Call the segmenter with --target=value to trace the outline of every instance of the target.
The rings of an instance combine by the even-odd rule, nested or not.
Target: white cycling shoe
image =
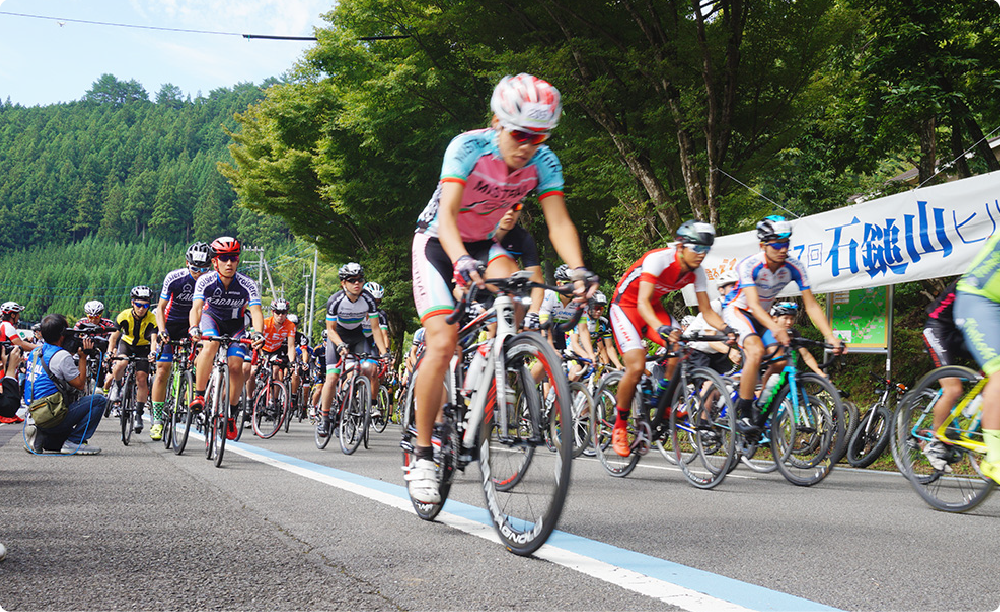
[[[408,470],[404,478],[408,483],[408,487],[411,498],[420,503],[437,504],[441,502],[436,466],[433,460],[419,459]]]

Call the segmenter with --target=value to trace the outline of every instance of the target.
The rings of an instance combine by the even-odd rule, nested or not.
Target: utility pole
[[[310,295],[310,300],[308,312],[309,312],[309,322],[308,327],[310,340],[312,339],[313,323],[315,310],[316,284],[318,257],[318,248],[314,248],[314,260],[312,274],[312,285]]]

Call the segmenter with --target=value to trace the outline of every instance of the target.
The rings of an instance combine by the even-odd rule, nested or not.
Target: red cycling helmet
[[[211,243],[212,257],[215,258],[221,255],[231,254],[240,255],[241,253],[241,244],[234,238],[226,236],[217,239]]]

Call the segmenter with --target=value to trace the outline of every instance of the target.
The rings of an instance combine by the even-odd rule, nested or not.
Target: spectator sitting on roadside
[[[60,391],[64,393],[64,400],[69,406],[67,415],[58,425],[44,428],[29,425],[25,430],[25,449],[33,454],[52,453],[97,455],[102,449],[86,443],[96,430],[105,409],[106,397],[99,395],[91,395],[76,399],[84,388],[87,379],[85,350],[92,348],[92,340],[85,336],[77,350],[79,357],[79,366],[75,363],[71,354],[62,347],[73,334],[67,334],[67,320],[62,314],[46,315],[41,324],[41,331],[44,344],[30,353],[26,358],[29,371],[24,384],[23,397],[28,406],[36,399],[43,398]],[[51,380],[40,360],[44,360],[56,381]]]

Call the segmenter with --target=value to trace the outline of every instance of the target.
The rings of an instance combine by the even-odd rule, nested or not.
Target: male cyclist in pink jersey
[[[500,219],[531,192],[536,190],[549,230],[550,242],[569,267],[581,301],[588,281],[596,286],[596,278],[584,267],[577,231],[566,209],[560,161],[544,143],[561,115],[560,93],[548,83],[525,73],[503,79],[492,92],[491,107],[494,114],[490,128],[469,131],[454,138],[448,146],[437,188],[419,219],[412,247],[415,303],[425,331],[426,346],[415,388],[417,436],[413,462],[406,473],[411,498],[423,503],[441,503],[431,440],[432,430],[442,402],[442,381],[457,344],[457,328],[445,322],[455,303],[452,293],[455,284],[465,287],[470,283],[485,286],[477,266],[487,263],[486,277],[507,277],[518,270],[511,256],[493,240]]]

